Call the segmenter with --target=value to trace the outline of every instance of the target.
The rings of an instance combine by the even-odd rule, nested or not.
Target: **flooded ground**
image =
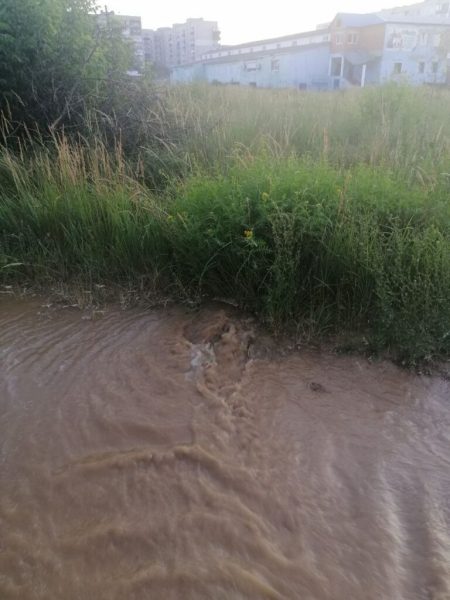
[[[442,380],[416,377],[385,363],[371,366],[364,358],[320,355],[307,350],[281,357],[253,338],[250,324],[216,306],[195,314],[178,308],[150,311],[109,309],[102,315],[42,307],[38,301],[1,300],[0,307],[0,599],[5,600],[168,600],[175,599],[448,600],[450,596],[450,386]]]

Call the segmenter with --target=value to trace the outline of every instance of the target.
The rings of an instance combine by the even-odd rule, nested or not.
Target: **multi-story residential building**
[[[156,63],[156,55],[157,51],[156,46],[156,31],[149,29],[143,29],[142,33],[144,56],[145,63]]]
[[[404,14],[404,10],[395,9],[368,14],[349,14],[339,13],[328,26],[322,26],[315,31],[228,47],[222,47],[206,53],[201,60],[193,61],[191,65],[181,65],[172,69],[172,82],[182,82],[201,80],[211,82],[249,85],[261,87],[294,87],[302,89],[340,89],[355,86],[376,85],[390,81],[410,83],[416,85],[425,84],[444,85],[449,79],[448,57],[450,57],[450,16],[446,16],[447,2],[426,1],[412,6],[413,14]]]
[[[141,71],[144,65],[145,60],[144,55],[144,46],[142,34],[142,28],[141,17],[137,16],[117,15],[112,11],[106,11],[106,10],[95,15],[95,17],[100,26],[106,26],[113,23],[119,26],[123,36],[132,42],[134,53],[134,62],[131,73],[137,73]]]
[[[156,30],[155,33],[155,64],[159,66],[168,67],[169,63],[169,59],[170,49],[169,44],[172,33],[172,27],[164,27]]]
[[[213,21],[206,21],[202,18],[187,19],[185,23],[175,24],[171,27],[163,27],[155,30],[142,28],[141,17],[135,16],[116,15],[113,11],[104,11],[96,15],[98,23],[104,26],[113,22],[120,27],[123,35],[133,43],[135,61],[133,67],[133,72],[142,72],[145,64],[153,64],[159,67],[170,67],[198,61],[205,52],[215,49],[219,46],[220,35],[217,22]]]
[[[143,30],[144,50],[146,60],[159,66],[170,67],[190,63],[200,59],[207,51],[215,49],[219,46],[220,35],[217,22],[213,21],[206,21],[200,17],[193,19],[187,19],[186,23],[175,24],[171,27],[161,28],[154,30]]]

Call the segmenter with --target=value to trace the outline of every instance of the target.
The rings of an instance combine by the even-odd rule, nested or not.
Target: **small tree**
[[[110,98],[113,88],[122,81],[132,61],[132,49],[121,33],[120,28],[113,17],[106,19],[102,24],[95,14],[96,9],[95,0],[6,0],[0,1],[0,108],[12,122],[24,124],[30,129],[36,124],[42,129],[54,130],[58,127],[79,124],[89,108],[102,108],[106,100]]]

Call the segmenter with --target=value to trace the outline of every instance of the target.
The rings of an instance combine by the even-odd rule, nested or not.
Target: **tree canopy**
[[[52,129],[62,125],[76,124],[89,108],[105,109],[105,104],[110,107],[118,83],[122,83],[128,68],[132,65],[133,49],[121,33],[120,25],[112,15],[100,20],[96,16],[96,1],[90,0],[0,0],[0,108],[9,121]]]

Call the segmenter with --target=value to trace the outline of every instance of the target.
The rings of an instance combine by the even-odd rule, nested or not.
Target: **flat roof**
[[[171,68],[179,68],[188,67],[194,65],[223,63],[226,62],[236,62],[244,60],[255,60],[267,56],[275,56],[280,54],[295,53],[299,53],[304,52],[313,48],[321,47],[330,45],[328,41],[325,41],[313,44],[307,44],[280,48],[276,48],[238,54],[229,55],[211,58],[205,58],[190,63],[186,63],[172,66]]]
[[[277,42],[288,41],[293,40],[304,37],[309,37],[313,36],[318,37],[325,35],[330,29],[321,29],[319,30],[315,30],[287,35],[278,37],[264,39],[233,45],[221,46],[222,49],[226,50],[230,50],[243,48],[258,45],[262,45]]]

